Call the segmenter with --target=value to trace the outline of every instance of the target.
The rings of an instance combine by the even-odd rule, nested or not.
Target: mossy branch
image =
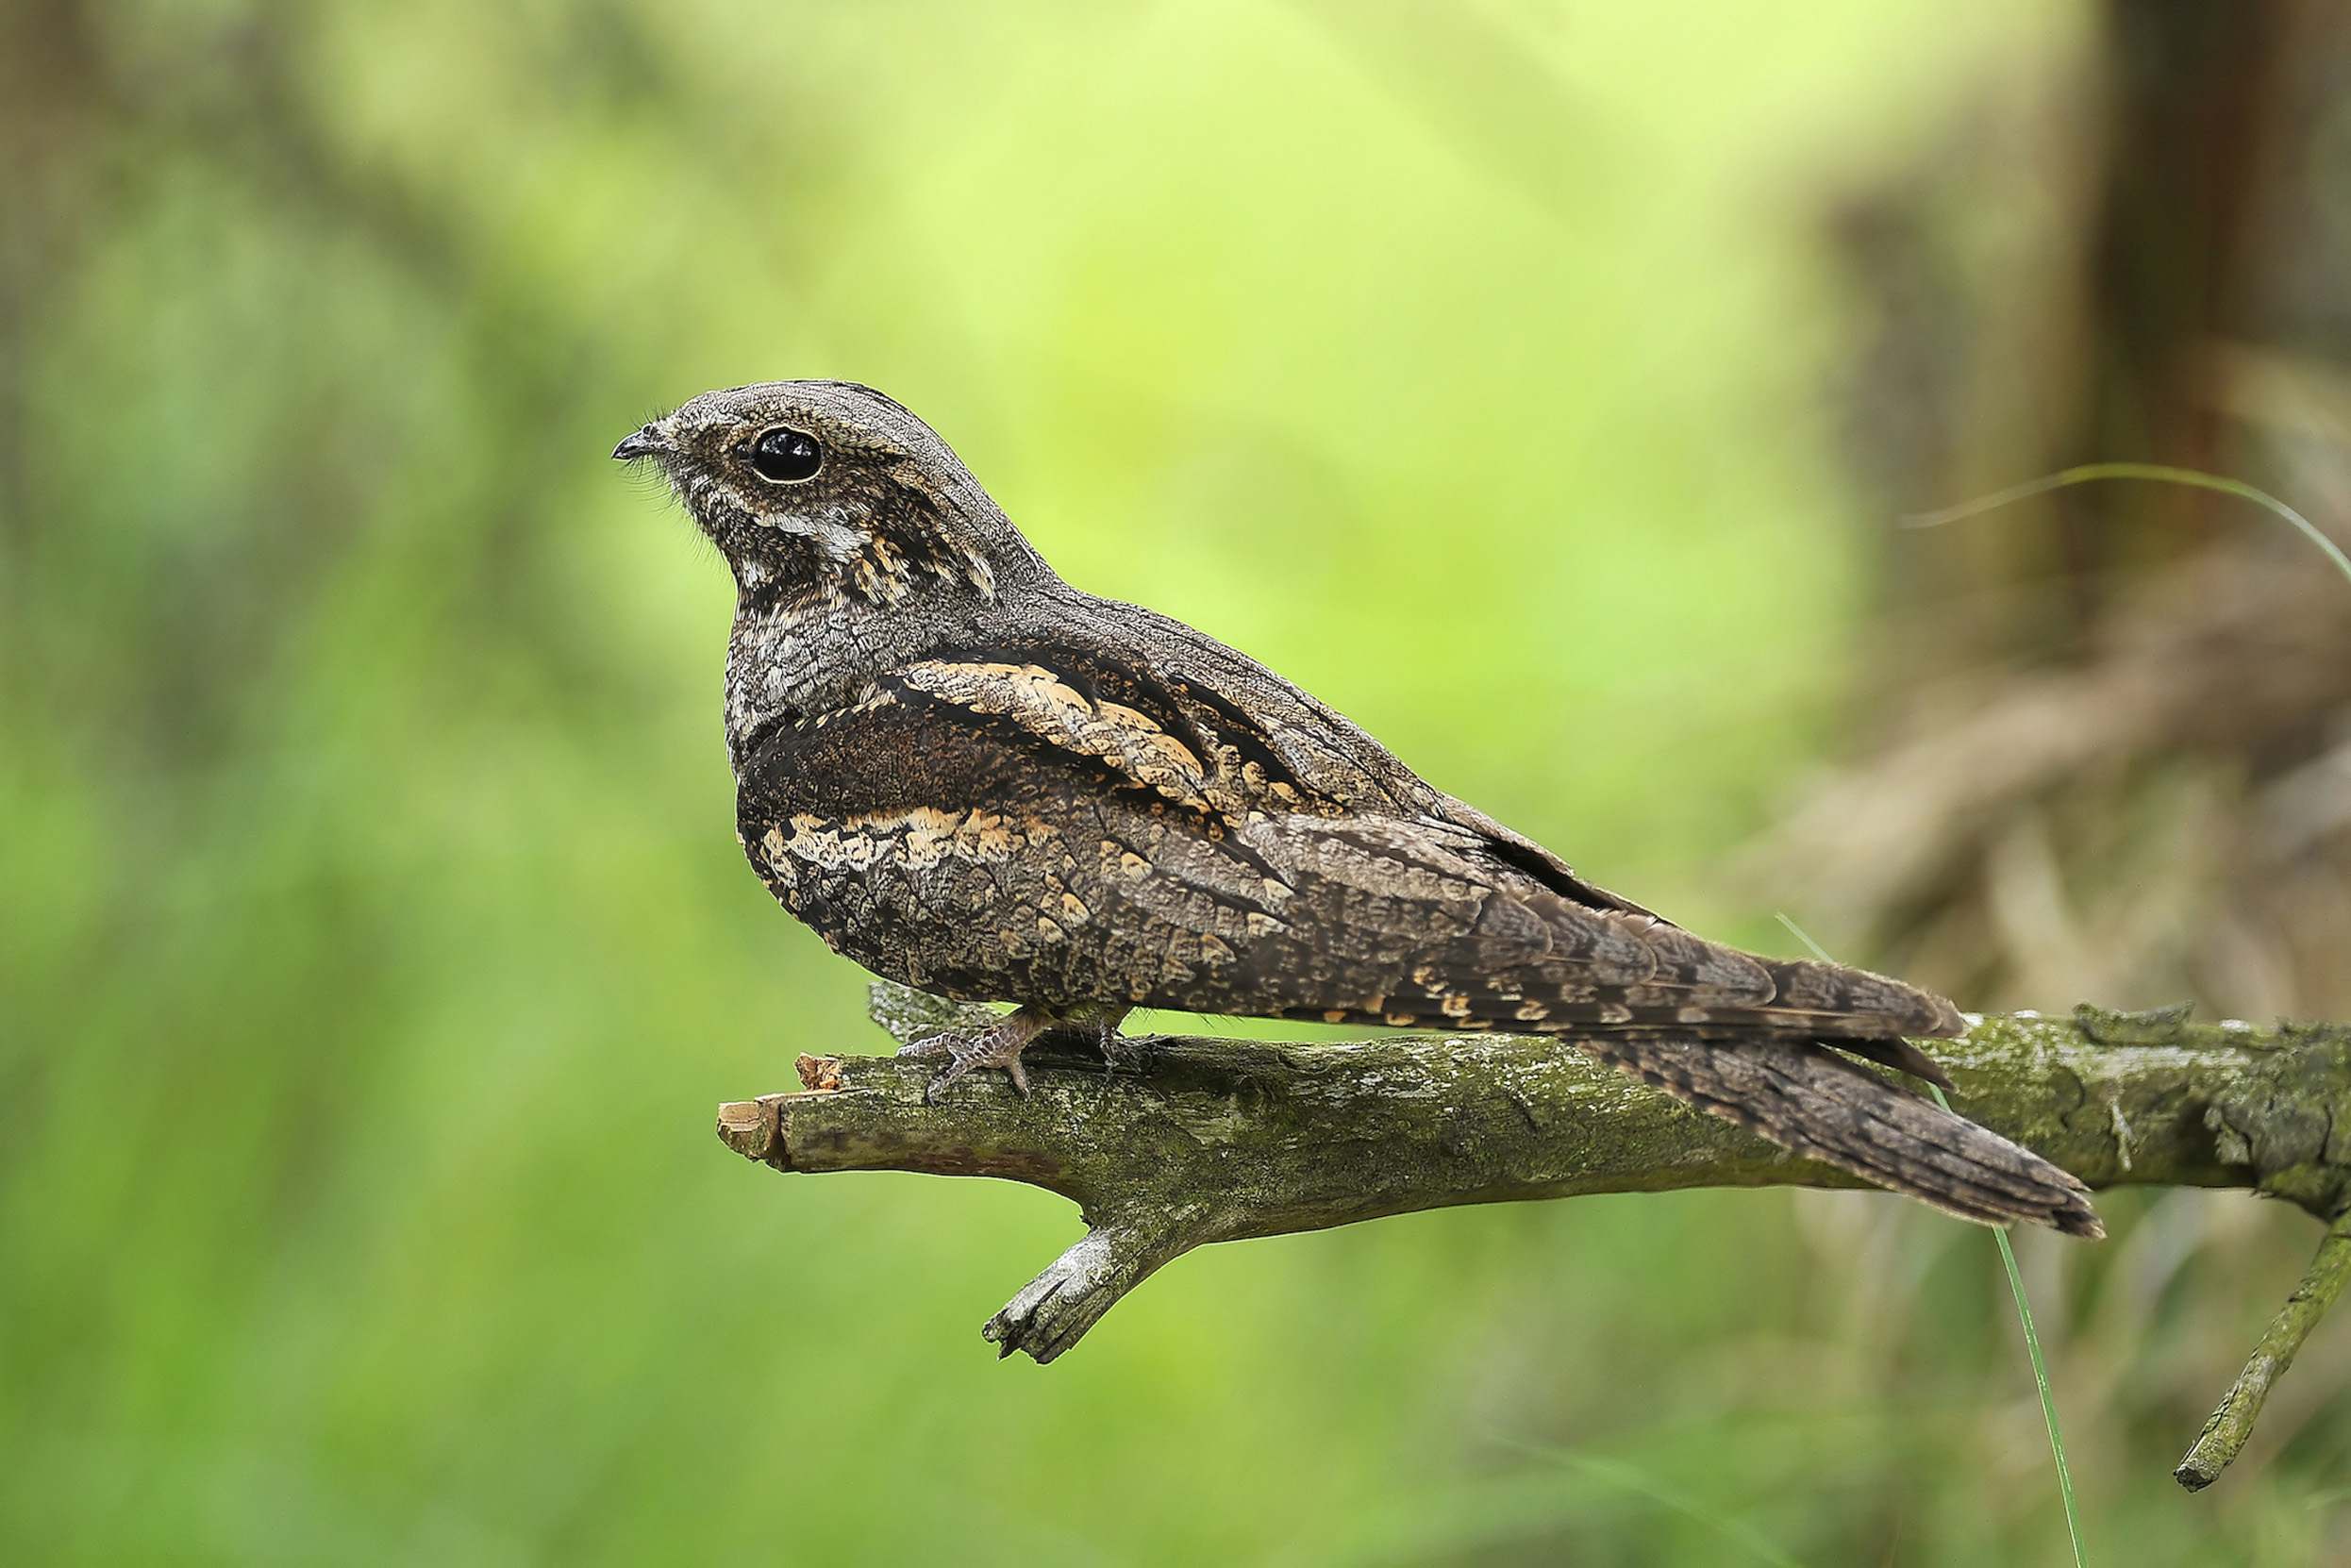
[[[784,1172],[892,1170],[1011,1178],[1077,1202],[1090,1232],[984,1326],[987,1340],[1049,1362],[1158,1267],[1205,1243],[1322,1228],[1400,1212],[1460,1204],[1710,1186],[1860,1187],[1859,1179],[1688,1108],[1590,1060],[1557,1039],[1463,1034],[1306,1045],[1179,1036],[1125,1041],[1116,1061],[1034,1046],[1025,1059],[1035,1091],[1025,1101],[997,1074],[967,1078],[934,1107],[923,1098],[935,1064],[881,1056],[801,1057],[802,1091],[723,1105],[718,1131],[737,1152]],[[2351,1152],[2330,1130],[2351,1124],[2351,1030],[2333,1026],[2192,1025],[2181,1009],[2129,1016],[2084,1006],[2067,1020],[2026,1014],[1986,1017],[1960,1041],[1928,1043],[1954,1080],[1953,1108],[2043,1155],[2094,1188],[2129,1184],[2246,1187],[2296,1202],[2334,1225],[2351,1207]],[[2269,1386],[2351,1273],[2351,1232],[2336,1225],[2306,1280],[2177,1474],[2191,1489],[2209,1483],[2242,1445]],[[877,984],[873,1016],[902,1042],[996,1016]]]

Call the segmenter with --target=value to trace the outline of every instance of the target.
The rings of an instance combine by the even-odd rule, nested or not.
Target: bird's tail
[[[1573,1037],[1588,1053],[1691,1104],[1763,1135],[1800,1155],[1825,1161],[1965,1219],[1997,1226],[2024,1219],[2078,1237],[2099,1239],[2105,1234],[2085,1185],[2041,1156],[1888,1081],[1821,1044],[1792,1038],[1705,1042],[1663,1035],[1598,1035]]]

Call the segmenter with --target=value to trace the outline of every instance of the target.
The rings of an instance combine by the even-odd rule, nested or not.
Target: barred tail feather
[[[1825,1161],[1967,1220],[1996,1226],[2026,1219],[2087,1240],[2105,1235],[2086,1186],[2039,1155],[1883,1079],[1819,1044],[1788,1039],[1705,1043],[1661,1036],[1576,1036],[1576,1043],[1592,1055],[1696,1107],[1763,1135],[1800,1155]]]

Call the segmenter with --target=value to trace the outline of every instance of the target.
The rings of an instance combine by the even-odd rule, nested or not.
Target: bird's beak
[[[649,424],[621,441],[612,453],[612,459],[621,461],[632,461],[642,458],[666,456],[675,449],[669,439],[654,424]]]

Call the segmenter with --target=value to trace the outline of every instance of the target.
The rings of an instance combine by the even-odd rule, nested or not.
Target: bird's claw
[[[938,1105],[946,1088],[978,1068],[1001,1068],[1025,1100],[1032,1090],[1020,1054],[1041,1035],[1051,1032],[1090,1039],[1102,1052],[1108,1065],[1122,1065],[1131,1059],[1126,1048],[1149,1043],[1130,1041],[1119,1035],[1116,1026],[1128,1009],[1124,1007],[1088,1007],[1064,1013],[1038,1006],[1023,1006],[992,1026],[979,1030],[945,1032],[909,1043],[896,1052],[901,1059],[947,1059],[925,1091],[925,1105]]]
[[[946,1064],[926,1085],[924,1095],[925,1105],[938,1106],[946,1089],[961,1077],[979,1068],[998,1068],[1006,1072],[1018,1094],[1026,1099],[1032,1092],[1020,1053],[1052,1020],[1024,1007],[985,1030],[941,1034],[903,1046],[897,1054],[901,1059],[947,1059]]]

